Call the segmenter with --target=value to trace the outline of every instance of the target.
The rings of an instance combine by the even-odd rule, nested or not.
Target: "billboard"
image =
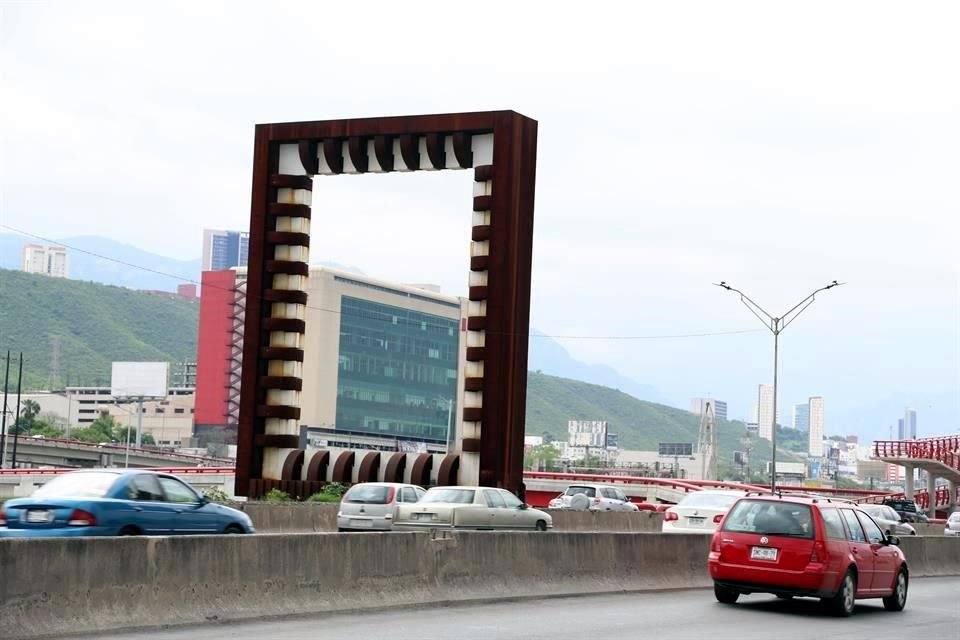
[[[693,455],[693,443],[659,443],[658,448],[658,452],[660,456],[678,457],[677,456],[689,457]]]
[[[606,440],[606,449],[619,449],[619,441],[618,434],[611,433],[607,433]]]
[[[166,397],[169,365],[167,362],[112,362],[111,393],[114,397]]]
[[[582,447],[603,448],[607,446],[607,421],[593,421],[571,420],[568,423],[568,443],[572,446]]]

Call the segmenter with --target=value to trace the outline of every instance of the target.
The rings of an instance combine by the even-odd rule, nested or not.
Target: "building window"
[[[175,414],[183,414],[185,413],[185,409],[183,408],[175,408],[174,411]]]

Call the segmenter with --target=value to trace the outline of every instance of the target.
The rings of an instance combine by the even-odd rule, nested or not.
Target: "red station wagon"
[[[897,546],[899,539],[886,535],[870,516],[850,502],[803,496],[760,494],[740,498],[728,512],[713,536],[708,562],[717,601],[733,605],[741,594],[770,593],[782,598],[797,596],[819,597],[836,615],[847,616],[853,612],[855,599],[882,598],[885,608],[892,611],[902,611],[906,602],[909,574],[905,556]]]

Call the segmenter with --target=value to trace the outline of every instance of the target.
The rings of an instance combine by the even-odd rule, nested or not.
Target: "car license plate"
[[[705,517],[688,517],[688,521],[691,526],[699,526],[703,525],[705,521]]]
[[[350,519],[349,523],[351,527],[360,528],[372,528],[372,520],[354,519]]]
[[[751,559],[757,560],[776,561],[777,557],[778,549],[774,548],[760,547],[752,547],[751,552]]]
[[[53,512],[49,510],[28,510],[26,514],[26,522],[34,524],[46,524],[52,522],[54,518],[53,516]]]

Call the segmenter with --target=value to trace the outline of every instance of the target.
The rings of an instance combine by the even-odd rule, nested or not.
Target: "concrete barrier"
[[[32,638],[81,632],[292,614],[369,609],[417,604],[709,586],[705,560],[710,539],[706,536],[612,533],[457,532],[433,536],[429,533],[313,534],[282,535],[0,540],[0,624],[4,638]]]
[[[30,638],[135,627],[151,627],[282,615],[364,610],[395,606],[700,587],[711,585],[705,565],[710,539],[707,535],[577,532],[529,533],[517,532],[306,534],[243,536],[14,539],[0,540],[0,625],[4,638]],[[917,537],[902,542],[914,577],[960,575],[960,538]]]
[[[336,515],[339,504],[307,503],[274,503],[250,502],[231,505],[244,511],[251,517],[259,533],[287,533],[336,532]],[[553,519],[555,530],[560,531],[650,532],[661,532],[663,513],[649,512],[619,513],[602,512],[549,511]]]

